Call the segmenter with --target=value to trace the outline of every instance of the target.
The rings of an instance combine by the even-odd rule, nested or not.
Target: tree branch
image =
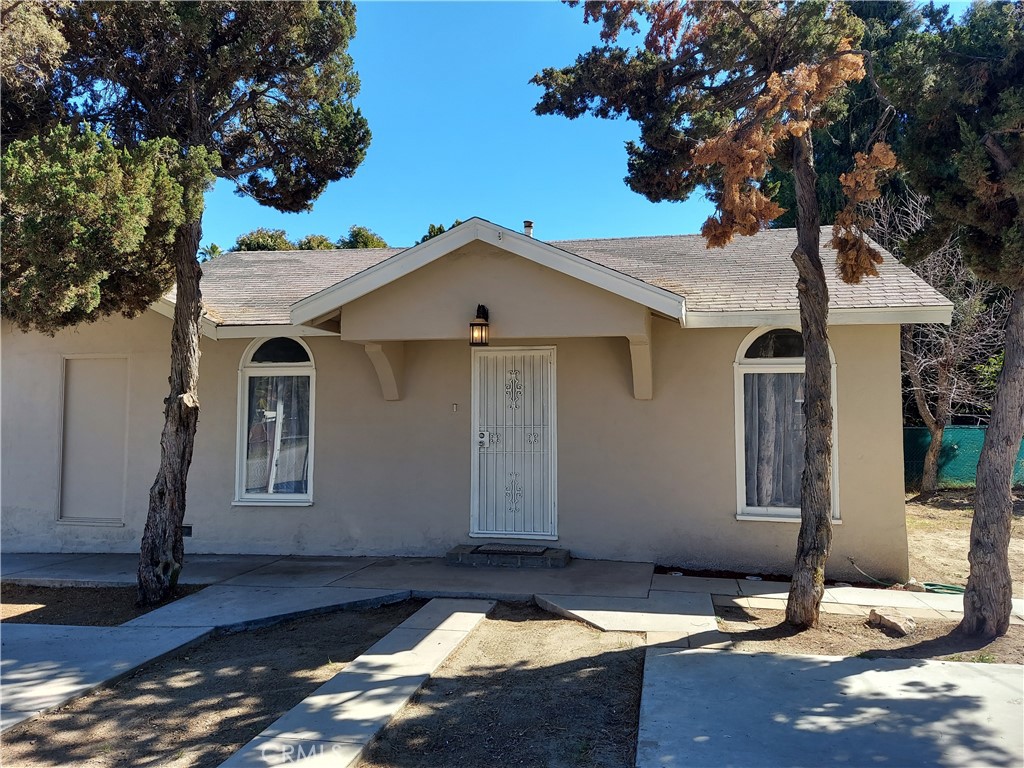
[[[279,158],[269,158],[262,161],[253,163],[243,167],[236,167],[228,169],[223,167],[214,169],[214,173],[219,177],[236,181],[240,177],[269,167],[279,160]]]
[[[998,140],[993,132],[988,132],[980,139],[982,144],[1000,172],[1001,176],[1006,176],[1011,173],[1014,167],[1013,162]]]
[[[934,431],[937,426],[936,420],[931,411],[924,393],[924,388],[920,369],[912,353],[913,343],[913,326],[905,325],[901,327],[901,357],[903,361],[905,371],[910,379],[915,400],[921,417],[929,431]]]
[[[888,109],[896,111],[896,107],[886,95],[878,83],[874,71],[874,61],[873,52],[866,50],[851,50],[840,53],[849,54],[857,54],[862,56],[865,62],[865,68],[867,77],[879,101]]]

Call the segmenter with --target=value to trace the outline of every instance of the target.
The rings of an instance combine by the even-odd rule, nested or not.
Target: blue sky
[[[395,246],[413,245],[432,223],[448,226],[453,220],[479,216],[518,230],[525,218],[535,220],[535,236],[544,239],[696,233],[712,207],[698,196],[684,203],[651,203],[625,187],[626,159],[623,143],[639,134],[634,123],[533,115],[532,108],[543,91],[527,81],[545,66],[565,66],[598,42],[598,27],[582,23],[582,10],[554,2],[377,2],[358,2],[358,32],[351,49],[363,87],[356,101],[372,128],[373,140],[365,160],[352,179],[332,183],[307,214],[282,214],[235,195],[231,184],[221,181],[207,197],[203,242],[230,248],[238,235],[260,226],[285,229],[292,239],[318,232],[336,240],[355,224],[369,227]]]

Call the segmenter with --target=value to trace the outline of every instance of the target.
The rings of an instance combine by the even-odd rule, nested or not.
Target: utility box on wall
[[[944,431],[939,460],[938,477],[938,488],[970,488],[976,485],[976,471],[987,428],[983,426],[947,426]],[[925,427],[906,427],[904,431],[904,448],[905,480],[908,488],[919,488],[923,470],[924,456],[931,442],[930,432]],[[1013,486],[1024,486],[1024,443],[1022,443],[1014,467]]]

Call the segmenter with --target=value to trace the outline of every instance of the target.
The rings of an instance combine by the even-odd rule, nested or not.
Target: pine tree
[[[870,75],[870,54],[853,49],[863,34],[863,25],[844,3],[809,2],[665,3],[642,0],[614,0],[584,4],[585,21],[600,23],[603,44],[580,56],[572,67],[545,70],[532,80],[546,89],[535,111],[575,118],[588,113],[603,118],[626,117],[640,124],[640,142],[627,142],[629,187],[651,200],[682,200],[704,189],[718,210],[701,228],[709,247],[723,247],[736,235],[753,235],[784,212],[764,178],[771,167],[785,169],[794,180],[798,245],[792,255],[799,277],[796,287],[805,353],[805,461],[801,486],[801,521],[786,620],[800,627],[816,626],[824,587],[824,571],[831,544],[832,407],[827,325],[829,296],[819,250],[820,220],[812,134],[843,117],[848,86]],[[841,180],[848,203],[838,216],[831,243],[837,248],[842,279],[855,283],[876,273],[880,255],[862,238],[863,221],[857,206],[876,197],[881,173],[894,167],[896,159],[887,145],[878,141],[850,159],[850,170]],[[623,33],[645,34],[636,51],[616,44]]]
[[[344,249],[379,248],[387,248],[388,245],[384,239],[370,229],[362,226],[355,225],[350,228],[348,237],[342,237],[338,242],[337,247]]]
[[[149,141],[171,140],[177,153],[168,166],[181,190],[179,203],[183,216],[160,268],[173,271],[176,288],[171,343],[170,392],[166,400],[160,467],[151,490],[138,572],[140,602],[153,604],[172,593],[184,561],[182,523],[199,406],[197,394],[201,310],[199,251],[204,194],[215,176],[230,180],[245,194],[280,211],[306,211],[330,182],[351,176],[362,161],[371,136],[365,120],[352,103],[360,85],[346,48],[356,29],[353,3],[303,1],[286,3],[214,2],[80,2],[56,6],[55,22],[68,46],[46,87],[5,115],[4,140],[29,139],[53,131],[55,123],[105,129],[115,147],[135,153]],[[98,310],[119,303],[103,294],[123,292],[125,286],[100,279]]]
[[[291,250],[296,247],[287,237],[285,230],[260,227],[237,237],[235,245],[230,250],[235,251],[266,251]]]
[[[908,87],[902,97],[911,108],[905,161],[911,183],[931,200],[931,224],[909,242],[908,247],[924,254],[956,232],[968,264],[977,275],[1005,287],[1013,293],[1005,334],[1003,364],[997,380],[989,424],[978,467],[969,559],[971,566],[964,602],[964,618],[960,626],[965,633],[990,637],[1006,633],[1012,610],[1012,589],[1008,555],[1012,517],[1012,472],[1024,433],[1024,7],[1019,2],[974,3],[957,22],[947,16],[938,17],[918,42],[926,53],[917,87]]]

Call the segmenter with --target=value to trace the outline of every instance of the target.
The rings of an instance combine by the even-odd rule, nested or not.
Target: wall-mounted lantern
[[[486,306],[481,304],[477,307],[475,319],[470,322],[470,346],[488,346],[489,342],[489,312]]]

